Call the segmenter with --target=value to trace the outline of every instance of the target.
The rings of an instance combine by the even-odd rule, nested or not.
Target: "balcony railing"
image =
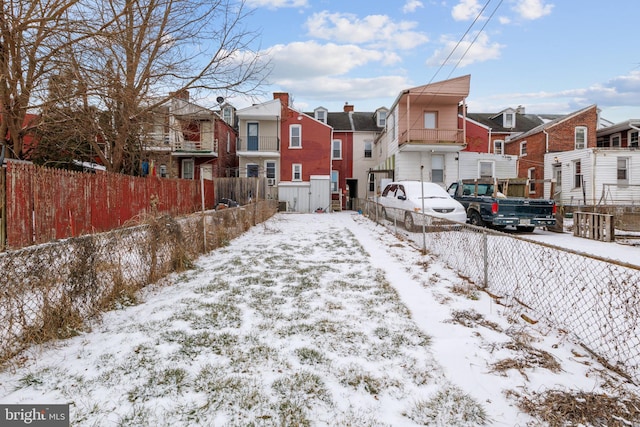
[[[278,136],[261,136],[257,137],[242,137],[237,140],[237,151],[242,152],[250,151],[267,152],[279,152],[280,142]]]
[[[218,139],[203,141],[174,141],[172,145],[172,151],[177,152],[216,153],[218,152]]]
[[[413,129],[404,132],[400,135],[399,142],[400,144],[407,143],[420,143],[425,144],[448,143],[464,143],[463,131],[459,129]]]

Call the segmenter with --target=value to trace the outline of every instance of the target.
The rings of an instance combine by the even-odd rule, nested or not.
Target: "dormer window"
[[[319,121],[325,123],[327,123],[327,110],[322,108],[317,108],[319,109],[314,110],[314,118]]]
[[[515,114],[512,112],[505,112],[503,115],[503,127],[506,128],[514,128],[515,126]]]
[[[386,126],[387,111],[385,110],[378,110],[377,113],[377,126],[382,128]]]
[[[231,126],[233,126],[234,122],[234,108],[230,106],[225,106],[222,111],[223,119],[225,122]]]

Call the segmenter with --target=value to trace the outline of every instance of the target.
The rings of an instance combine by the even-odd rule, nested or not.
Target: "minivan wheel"
[[[405,221],[404,219],[405,228],[409,231],[414,231],[415,229],[415,225],[414,221],[413,216],[411,213],[407,212],[405,215]]]

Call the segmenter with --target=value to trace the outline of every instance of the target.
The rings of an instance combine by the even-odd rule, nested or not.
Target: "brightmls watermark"
[[[7,404],[0,404],[0,427],[26,426],[49,427],[70,427],[69,414],[69,404]]]

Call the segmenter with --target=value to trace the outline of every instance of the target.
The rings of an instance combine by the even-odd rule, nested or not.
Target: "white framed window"
[[[228,124],[233,126],[234,125],[233,120],[233,107],[229,106],[225,106],[223,109],[223,120]]]
[[[575,129],[575,149],[582,149],[586,148],[587,144],[587,127],[583,126],[577,126]]]
[[[371,141],[365,141],[364,144],[364,157],[367,158],[372,158],[372,154],[373,142]]]
[[[276,177],[276,162],[274,161],[265,161],[265,172],[266,178],[273,179],[277,178]]]
[[[533,168],[529,168],[528,171],[527,176],[529,181],[528,184],[528,188],[529,194],[534,194],[536,191],[536,185],[535,181],[536,177],[536,170],[534,166]]]
[[[290,135],[289,148],[302,148],[301,144],[302,138],[301,136],[302,126],[297,124],[295,125],[290,125],[289,132],[290,130]]]
[[[432,155],[431,158],[432,169],[431,167],[432,182],[439,183],[444,183],[444,155]]]
[[[581,167],[581,161],[576,159],[573,163],[574,188],[578,189],[582,187],[583,179],[583,177]]]
[[[639,147],[639,131],[635,130],[631,130],[628,134],[628,146],[631,147],[635,147],[635,148]]]
[[[319,108],[314,111],[314,115],[316,120],[321,121],[319,122],[327,123],[327,110]]]
[[[521,141],[520,144],[520,156],[526,156],[527,154],[527,141]]]
[[[292,181],[302,181],[302,164],[292,164]]]
[[[494,154],[497,154],[502,155],[503,153],[504,140],[494,140],[493,144],[494,148]]]
[[[493,178],[494,176],[494,171],[495,163],[492,161],[479,161],[478,166],[478,172],[479,178]]]
[[[194,160],[192,159],[183,159],[182,162],[182,178],[185,179],[194,179]]]
[[[511,112],[507,112],[503,114],[503,124],[505,128],[514,128],[515,126],[515,114]]]
[[[626,157],[617,157],[617,183],[621,185],[625,185],[629,184],[629,174],[630,158]]]
[[[336,139],[332,141],[332,159],[337,160],[342,159],[342,140]]]
[[[610,136],[610,147],[620,147],[621,145],[621,134],[619,133],[615,134]]]
[[[386,126],[387,111],[383,110],[379,110],[377,113],[377,126],[382,128]]]
[[[436,129],[437,125],[437,113],[435,112],[424,112],[424,128],[427,129]]]
[[[339,172],[332,169],[331,174],[331,191],[336,194],[339,190]]]

